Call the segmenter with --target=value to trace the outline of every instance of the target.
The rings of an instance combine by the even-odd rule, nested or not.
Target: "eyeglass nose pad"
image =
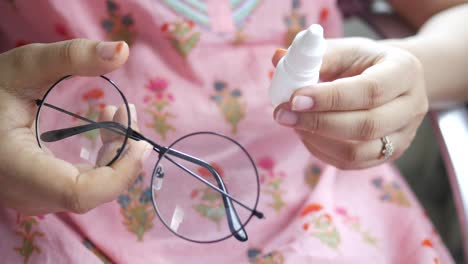
[[[153,187],[153,189],[157,191],[161,189],[164,177],[164,171],[162,165],[159,165],[154,169],[153,173],[153,177],[155,177],[155,184]]]

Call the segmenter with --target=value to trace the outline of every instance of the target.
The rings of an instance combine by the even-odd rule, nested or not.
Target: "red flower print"
[[[106,104],[102,103],[99,104],[99,109],[103,110],[106,106]]]
[[[191,30],[195,25],[195,23],[194,22],[189,20],[188,22],[187,20],[187,23]]]
[[[212,174],[208,169],[204,168],[199,168],[198,171],[199,175],[205,178],[213,178]],[[224,173],[219,165],[215,163],[211,163],[210,165],[218,172],[221,177],[225,176],[224,175]]]
[[[151,91],[153,91],[157,93],[159,93],[163,91],[167,88],[169,84],[167,80],[160,78],[151,79],[145,87]]]
[[[61,24],[56,24],[55,27],[55,32],[59,35],[65,38],[66,39],[67,39],[71,38],[65,25]]]
[[[258,166],[263,169],[266,170],[270,171],[274,168],[275,164],[274,160],[270,157],[263,157],[265,158],[261,158],[258,162]]]
[[[305,207],[302,211],[300,215],[301,217],[305,216],[310,213],[312,212],[316,212],[321,210],[323,207],[321,205],[317,204],[309,204],[309,205]]]
[[[195,189],[191,192],[191,196],[190,194],[191,198],[195,198],[198,194],[199,191],[196,189]]]
[[[323,23],[328,19],[329,15],[329,9],[325,7],[321,9],[319,17],[319,22],[322,23]]]
[[[84,95],[83,93],[82,99],[86,101],[94,99],[95,100],[102,98],[104,96],[104,92],[99,88],[94,88],[92,89],[91,89],[87,92]]]
[[[23,46],[28,44],[30,43],[24,40],[18,40],[15,45],[15,47],[18,47]]]
[[[303,225],[303,229],[306,230],[310,229],[309,228],[309,223],[304,223]]]
[[[421,243],[422,246],[424,246],[428,247],[433,248],[433,244],[431,240],[429,239],[424,239]]]
[[[160,28],[162,32],[167,32],[169,29],[169,24],[168,23],[164,23],[161,27],[162,28]]]

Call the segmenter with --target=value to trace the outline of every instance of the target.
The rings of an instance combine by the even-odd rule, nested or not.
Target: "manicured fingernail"
[[[314,102],[312,98],[310,97],[298,95],[299,96],[295,96],[292,101],[292,110],[295,111],[299,111],[308,110],[312,108],[314,104]]]
[[[298,120],[298,117],[296,113],[292,112],[282,109],[281,109],[277,112],[276,117],[276,121],[281,124],[283,125],[292,126],[296,124]]]
[[[116,58],[117,56],[121,51],[124,43],[121,41],[117,42],[100,42],[96,47],[96,51],[99,57],[104,60],[112,60]]]
[[[272,56],[280,56],[283,52],[284,54],[284,49],[276,49],[274,55]]]
[[[272,62],[274,63],[278,61],[282,54],[284,54],[285,50],[283,49],[277,49],[274,54],[272,58]]]

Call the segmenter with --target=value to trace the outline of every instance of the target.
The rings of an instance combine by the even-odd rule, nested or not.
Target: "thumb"
[[[320,77],[321,81],[333,81],[339,78],[344,78],[359,75],[367,68],[371,66],[379,56],[380,50],[375,48],[372,41],[360,38],[351,38],[347,39],[331,39],[327,40],[327,48],[325,53],[323,59],[320,71]]]
[[[34,87],[52,83],[66,75],[96,76],[104,74],[114,70],[121,66],[127,60],[129,53],[128,45],[124,41],[114,42],[102,42],[84,39],[76,39],[72,40],[47,44],[33,44],[20,47],[0,55],[0,79],[6,87],[17,92],[18,89]],[[41,94],[42,91],[37,91],[37,93]]]

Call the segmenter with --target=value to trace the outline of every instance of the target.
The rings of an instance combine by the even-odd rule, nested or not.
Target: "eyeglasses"
[[[257,211],[259,196],[259,181],[257,169],[252,158],[243,146],[230,137],[213,132],[198,132],[185,135],[166,147],[159,144],[131,128],[131,112],[127,99],[115,83],[105,76],[89,77],[65,76],[50,87],[42,99],[35,100],[38,107],[35,125],[37,141],[40,147],[46,149],[56,156],[79,166],[87,166],[112,165],[125,151],[128,140],[145,141],[152,145],[157,158],[151,177],[150,193],[141,194],[136,203],[149,202],[149,195],[153,207],[162,223],[175,235],[192,242],[203,243],[219,242],[233,236],[240,241],[247,241],[248,237],[245,227],[252,217],[263,218],[263,213]],[[167,108],[170,96],[165,89],[148,89],[147,102],[143,107],[151,118],[143,120],[148,128],[152,128],[162,136],[167,136],[160,131],[167,131]],[[105,116],[104,110],[109,105],[122,106],[125,111],[116,113],[112,120]],[[134,206],[135,210],[142,207]],[[126,201],[126,206],[132,202]],[[142,214],[148,212],[140,210]]]

